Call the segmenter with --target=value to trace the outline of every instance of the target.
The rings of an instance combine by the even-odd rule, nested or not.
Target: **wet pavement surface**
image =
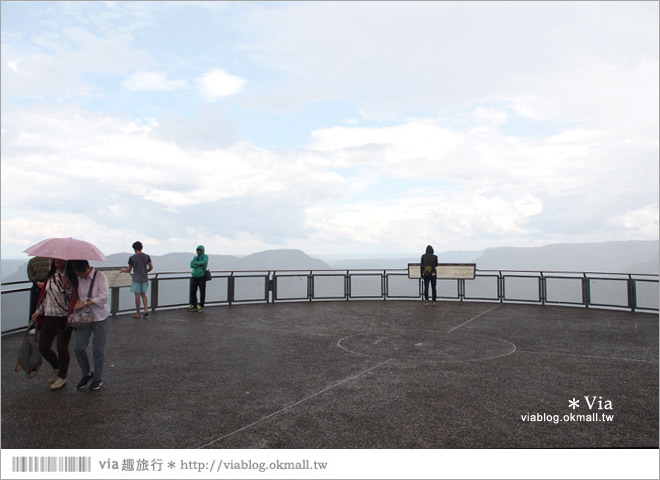
[[[47,381],[53,369],[46,363],[35,379],[13,370],[21,334],[2,336],[2,448],[106,449],[195,448],[378,448],[527,448],[658,447],[658,315],[579,308],[487,303],[442,302],[425,308],[419,301],[353,301],[238,305],[210,307],[197,314],[178,309],[153,312],[147,319],[133,319],[130,314],[111,317],[102,388],[96,392],[76,390],[81,374],[70,343],[72,357],[66,386],[51,393]]]

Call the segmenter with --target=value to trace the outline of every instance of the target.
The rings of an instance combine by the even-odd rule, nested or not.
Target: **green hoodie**
[[[205,250],[204,245],[199,245],[196,250],[201,250],[201,255],[197,255],[191,260],[190,265],[192,269],[192,277],[204,277],[204,271],[207,267],[208,263],[208,256],[204,254]]]

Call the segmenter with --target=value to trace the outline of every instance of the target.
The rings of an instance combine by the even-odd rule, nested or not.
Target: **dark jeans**
[[[204,277],[205,276],[197,277],[192,276],[190,282],[190,298],[189,302],[191,306],[198,307],[197,296],[197,290],[199,287],[200,293],[200,299],[199,304],[202,308],[205,302],[205,297],[206,281]]]
[[[423,277],[424,283],[424,296],[426,301],[430,300],[429,299],[429,283],[432,288],[432,301],[435,302],[437,297],[437,278],[434,276],[430,276],[428,277]]]
[[[72,329],[66,327],[67,317],[45,317],[44,323],[40,329],[39,338],[39,349],[44,359],[48,361],[53,368],[59,370],[59,377],[66,378],[70,361],[69,347],[69,343],[72,333]],[[54,338],[57,338],[57,354],[52,350],[51,346]]]

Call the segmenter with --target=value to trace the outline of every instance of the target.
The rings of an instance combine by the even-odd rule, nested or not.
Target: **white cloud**
[[[206,73],[198,79],[198,86],[205,99],[209,102],[213,102],[225,97],[239,93],[246,82],[243,78],[226,73],[223,69],[215,69]]]
[[[313,132],[308,149],[330,153],[336,166],[348,167],[366,166],[381,175],[418,180],[437,179],[437,183],[446,182],[477,188],[533,190],[550,194],[579,190],[599,176],[591,173],[590,156],[595,146],[608,141],[603,132],[575,130],[547,139],[521,139],[505,136],[490,128],[477,128],[463,132],[450,129],[430,120],[422,120],[389,127],[334,127]],[[623,171],[617,160],[610,158],[606,164]]]
[[[45,200],[63,199],[62,192],[67,190],[98,195],[108,192],[122,192],[174,209],[232,198],[287,198],[293,201],[314,197],[333,196],[344,188],[344,182],[339,175],[315,166],[316,156],[285,153],[278,154],[240,142],[228,147],[202,151],[184,149],[151,133],[155,127],[153,121],[131,120],[105,115],[88,114],[77,108],[20,109],[6,116],[3,135],[2,192],[3,208],[19,208],[23,205],[31,205],[35,208]],[[31,182],[21,182],[25,171],[31,171]]]
[[[614,227],[626,231],[626,239],[649,238],[657,237],[659,230],[659,224],[660,212],[658,204],[654,204],[620,214],[609,219],[609,223]]]
[[[338,98],[355,100],[366,119],[400,120],[415,111],[425,114],[445,114],[486,99],[516,103],[519,113],[534,119],[597,125],[612,124],[633,131],[639,127],[658,131],[658,4],[653,2],[389,2],[374,4],[367,2],[289,2],[279,8],[253,9],[245,12],[245,24],[249,35],[244,47],[254,61],[282,75],[273,84],[272,94],[308,103]]]
[[[84,73],[123,74],[131,70],[143,68],[154,63],[155,59],[149,53],[133,48],[133,37],[125,33],[112,33],[104,37],[100,37],[81,28],[74,28],[55,33],[49,33],[35,39],[33,44],[24,44],[15,40],[2,43],[2,57],[8,59],[7,63],[18,67],[2,69],[3,95],[12,99],[54,97],[59,100],[81,97],[87,97],[99,91],[99,87],[85,78]]]
[[[183,80],[172,80],[168,79],[166,74],[162,72],[137,72],[132,74],[125,80],[123,84],[125,88],[131,91],[154,91],[161,92],[174,90],[184,87],[187,83]]]
[[[127,245],[133,242],[126,240],[134,237],[134,231],[131,226],[110,228],[103,221],[87,215],[60,212],[54,216],[40,216],[38,211],[33,211],[35,215],[27,218],[18,218],[1,221],[3,250],[14,252],[14,258],[20,258],[26,255],[19,252],[45,238],[56,237],[70,237],[84,239],[96,244],[106,255],[128,250]],[[143,235],[143,241],[156,244],[159,240]]]
[[[528,219],[541,212],[541,202],[529,194],[507,199],[496,195],[491,197],[484,192],[459,192],[430,192],[378,201],[367,201],[335,206],[317,206],[306,209],[308,220],[314,231],[315,244],[335,245],[339,242],[360,245],[376,251],[413,251],[422,243],[431,241],[441,243],[438,249],[449,250],[460,244],[460,249],[485,248],[491,241],[505,239],[510,243],[517,243],[524,239],[529,242],[529,233],[523,226]]]
[[[496,126],[504,123],[507,121],[508,117],[507,113],[501,110],[477,107],[474,112],[474,116],[479,120],[487,124]]]
[[[444,249],[484,248],[488,246],[658,237],[658,5],[653,2],[386,2],[290,2],[244,6],[227,3],[212,21],[237,27],[230,31],[203,31],[184,42],[159,42],[176,14],[189,21],[200,8],[176,3],[157,16],[149,3],[67,6],[62,27],[55,15],[46,29],[38,22],[31,34],[3,18],[2,68],[2,165],[3,249],[67,231],[83,233],[84,224],[106,250],[124,249],[134,233],[167,251],[185,248],[199,239],[233,253],[281,247],[330,252],[345,250],[418,251],[421,234],[442,240]],[[257,148],[246,131],[280,121],[309,142],[274,150]],[[216,67],[219,58],[228,70],[246,72],[243,78]],[[214,15],[215,3],[203,3],[207,17]],[[190,49],[202,37],[209,50]],[[274,118],[272,109],[286,110],[291,116]],[[113,99],[97,110],[99,97]],[[78,100],[84,109],[60,101]]]
[[[160,243],[186,229],[191,211],[205,218],[201,225],[205,234],[233,241],[241,235],[252,237],[254,245],[276,241],[281,247],[294,241],[285,234],[273,241],[275,227],[284,225],[308,246],[340,249],[344,246],[406,251],[419,241],[417,233],[421,227],[429,236],[446,240],[448,248],[483,248],[491,244],[531,244],[582,227],[584,236],[605,235],[614,240],[635,231],[642,239],[657,236],[657,205],[648,207],[657,191],[657,183],[637,192],[637,186],[649,181],[649,164],[640,162],[635,169],[619,160],[620,141],[596,130],[575,129],[546,139],[522,139],[507,137],[487,126],[465,131],[452,130],[429,118],[387,127],[336,127],[315,131],[307,148],[276,151],[257,148],[246,141],[206,150],[186,149],[156,135],[156,120],[132,119],[86,113],[80,109],[47,107],[11,111],[5,117],[2,138],[2,205],[12,220],[7,225],[7,245],[26,239],[19,229],[29,221],[26,212],[48,225],[38,233],[59,232],[72,217],[71,192],[86,202],[75,202],[81,218],[94,218],[95,231],[121,231],[138,218],[153,217],[152,227],[161,230]],[[590,219],[591,227],[569,222],[561,227],[543,229],[543,218]],[[646,144],[624,144],[630,157],[646,151]],[[560,199],[581,199],[567,208]],[[382,191],[383,199],[369,198],[374,190]],[[29,181],[24,181],[26,171],[31,172]],[[76,216],[76,225],[85,223]]]

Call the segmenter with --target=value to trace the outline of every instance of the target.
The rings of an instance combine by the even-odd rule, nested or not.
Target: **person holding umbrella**
[[[49,378],[50,390],[56,390],[65,386],[70,361],[69,346],[72,330],[67,325],[67,319],[73,308],[76,291],[78,284],[76,276],[73,272],[70,265],[63,259],[54,259],[50,271],[41,291],[36,309],[31,318],[35,322],[39,316],[43,316],[43,323],[40,328],[39,341],[39,349],[43,357],[53,368],[53,372]],[[52,344],[55,337],[57,341],[57,354],[52,349]]]
[[[79,364],[83,372],[83,377],[76,387],[81,390],[92,380],[90,391],[98,390],[101,386],[105,344],[109,327],[109,287],[107,279],[103,273],[95,271],[89,264],[88,260],[108,261],[108,259],[96,246],[89,242],[69,237],[67,238],[48,238],[24,250],[29,255],[70,260],[72,270],[76,273],[78,285],[73,294],[78,296],[71,301],[75,310],[89,306],[92,312],[93,320],[91,324],[76,329],[76,337],[74,343],[74,350]],[[90,337],[94,333],[94,359],[95,373],[90,372],[86,350]],[[93,288],[90,293],[90,285],[94,281]]]
[[[72,262],[73,269],[78,277],[78,299],[75,304],[75,309],[90,307],[93,322],[77,328],[74,343],[74,352],[82,372],[82,377],[76,388],[82,391],[91,380],[89,391],[98,391],[103,384],[102,377],[104,362],[105,346],[110,326],[109,315],[109,286],[107,278],[104,273],[96,270],[90,266],[88,260],[77,260]],[[93,335],[93,358],[94,370],[92,371],[87,353],[87,349],[91,335]]]

